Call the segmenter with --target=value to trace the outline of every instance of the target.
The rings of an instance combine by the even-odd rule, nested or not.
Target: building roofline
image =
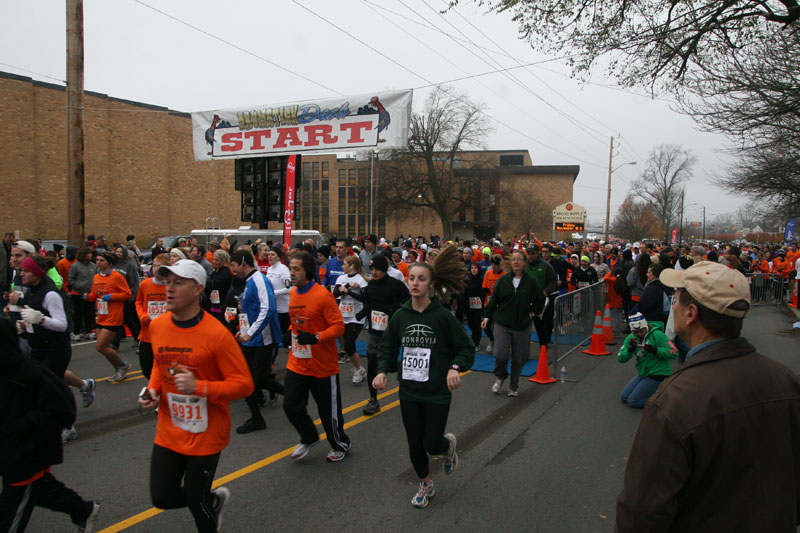
[[[580,169],[580,165],[531,165],[529,166],[499,166],[487,168],[467,168],[455,169],[456,175],[480,175],[493,174],[497,175],[506,174],[536,174],[540,175],[547,174],[565,174],[573,176],[573,182],[577,179]]]
[[[120,103],[155,111],[162,111],[169,114],[186,118],[190,118],[191,114],[186,112],[174,110],[161,106],[110,96],[106,94],[92,91],[85,90],[83,95],[95,97],[111,102]],[[3,78],[30,83],[35,87],[40,87],[62,91],[66,91],[66,86],[64,85],[41,81],[32,79],[32,78],[3,71],[0,71],[0,78]]]

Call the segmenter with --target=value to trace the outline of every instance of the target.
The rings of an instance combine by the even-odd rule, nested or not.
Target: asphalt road
[[[381,400],[382,412],[370,418],[360,415],[368,395],[365,384],[351,385],[349,368],[342,367],[342,389],[347,431],[354,445],[351,455],[341,463],[326,463],[327,442],[320,442],[303,461],[294,463],[288,456],[299,439],[278,404],[263,409],[269,429],[247,435],[232,434],[230,445],[223,451],[216,478],[233,492],[225,511],[224,531],[384,531],[388,530],[593,532],[613,530],[615,499],[621,488],[626,459],[642,412],[621,405],[618,394],[635,372],[632,364],[619,365],[615,358],[572,354],[566,361],[570,382],[545,385],[522,382],[518,399],[491,394],[492,374],[471,371],[462,377],[463,387],[455,394],[447,428],[459,437],[460,467],[450,476],[444,477],[439,460],[431,462],[436,495],[426,509],[414,509],[409,502],[416,489],[416,480],[407,455],[394,377]],[[101,501],[99,528],[105,531],[194,531],[194,524],[187,509],[162,512],[152,508],[148,494],[149,466],[156,416],[137,413],[136,396],[146,381],[133,372],[130,378],[119,384],[99,382],[95,404],[78,412],[78,439],[65,445],[65,462],[53,468],[53,474],[84,497]],[[770,307],[757,307],[745,322],[745,336],[761,350],[800,373],[800,330],[790,330],[796,316]],[[113,370],[88,342],[75,345],[71,369],[84,377],[106,378]],[[69,517],[37,507],[29,525],[28,531],[69,531]],[[230,404],[234,428],[248,417],[243,400]],[[138,370],[138,359],[129,342],[123,343],[122,354]]]

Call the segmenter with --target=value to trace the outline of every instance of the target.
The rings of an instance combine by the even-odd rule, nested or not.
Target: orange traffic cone
[[[602,326],[603,324],[604,340],[604,345],[613,345],[617,343],[614,337],[611,316],[610,310],[610,306],[608,303],[605,307],[605,311],[603,317]]]
[[[537,371],[536,375],[528,380],[532,382],[543,384],[553,383],[557,381],[557,380],[550,377],[548,366],[547,347],[543,345],[540,349]]]
[[[599,356],[607,355],[611,355],[611,352],[607,351],[605,347],[601,314],[599,309],[596,314],[590,346],[588,350],[583,350],[583,353]]]
[[[126,324],[124,327],[124,329],[126,337],[131,337],[133,336],[131,332],[127,326]]]

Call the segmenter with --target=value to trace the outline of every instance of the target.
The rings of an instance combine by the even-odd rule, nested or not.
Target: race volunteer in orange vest
[[[162,254],[153,258],[153,277],[145,279],[140,285],[135,302],[135,307],[141,326],[139,338],[140,343],[139,350],[140,367],[144,376],[149,380],[153,364],[153,355],[149,325],[151,321],[166,312],[166,278],[159,274],[159,266],[170,266],[171,262],[167,254]]]
[[[117,333],[124,332],[124,302],[132,297],[132,292],[124,276],[118,272],[111,270],[118,260],[114,252],[102,252],[97,256],[96,263],[98,272],[94,277],[91,292],[84,294],[84,299],[95,303],[96,319],[96,350],[103,355],[115,368],[114,374],[108,378],[108,382],[119,382],[125,378],[130,367],[129,363],[121,359],[119,353],[110,345]]]
[[[155,440],[151,457],[150,490],[153,506],[162,509],[189,508],[199,532],[217,532],[221,526],[222,508],[231,494],[225,486],[210,490],[221,452],[229,442],[231,423],[228,402],[248,396],[254,388],[246,362],[236,341],[224,325],[201,308],[200,302],[207,276],[204,267],[192,260],[180,260],[172,266],[160,266],[157,273],[167,279],[166,288],[167,312],[151,321],[149,327],[155,360],[150,382],[138,400],[143,409],[159,408]]]
[[[350,440],[344,431],[339,378],[339,367],[336,341],[345,331],[342,315],[333,295],[322,286],[313,281],[316,270],[316,260],[307,252],[298,252],[291,257],[289,267],[291,278],[295,286],[291,289],[289,307],[291,338],[291,345],[284,383],[285,393],[283,407],[288,418],[300,435],[300,442],[290,456],[296,460],[304,458],[309,452],[309,448],[319,441],[318,431],[307,411],[309,391],[317,404],[321,421],[332,449],[327,453],[327,460],[333,462],[342,461],[350,450]]]

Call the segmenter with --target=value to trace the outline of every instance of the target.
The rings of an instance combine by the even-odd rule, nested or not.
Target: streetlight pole
[[[613,135],[610,139],[609,166],[608,174],[607,197],[606,222],[605,227],[605,242],[608,243],[609,239],[610,213],[611,191],[611,180],[613,172],[626,165],[636,165],[636,161],[624,163],[612,169],[613,157]]]

